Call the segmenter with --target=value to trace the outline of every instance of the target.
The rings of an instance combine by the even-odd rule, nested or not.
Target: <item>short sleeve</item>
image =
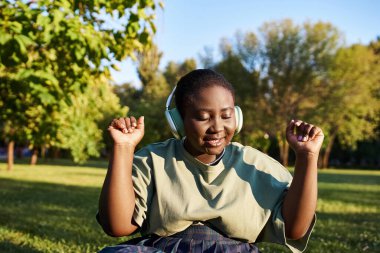
[[[281,200],[275,207],[272,212],[271,216],[260,235],[259,241],[264,242],[268,242],[281,244],[287,246],[293,253],[297,253],[302,252],[306,249],[307,244],[316,221],[316,215],[314,218],[306,234],[301,239],[295,240],[291,240],[286,238],[285,233],[285,225],[284,220],[282,216],[282,206],[287,190],[285,190],[281,196]]]
[[[152,199],[153,191],[152,167],[152,163],[150,153],[147,149],[142,149],[135,153],[132,170],[132,177],[135,194],[135,207],[134,211],[133,216],[134,221],[141,227],[144,221],[147,217],[147,211]]]

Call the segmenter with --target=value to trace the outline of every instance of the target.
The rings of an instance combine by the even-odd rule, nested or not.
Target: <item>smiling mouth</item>
[[[224,140],[224,138],[220,138],[218,139],[207,139],[204,141],[206,145],[207,146],[212,147],[216,147],[222,145],[222,144]]]

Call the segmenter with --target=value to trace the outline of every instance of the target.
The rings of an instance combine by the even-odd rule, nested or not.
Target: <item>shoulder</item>
[[[273,158],[266,154],[250,146],[246,146],[236,142],[231,142],[230,146],[232,154],[231,154],[233,159],[238,160],[245,165],[250,166],[254,166],[256,170],[258,170],[272,175],[276,175],[288,178],[290,175],[289,171],[279,162]]]
[[[144,156],[150,154],[158,154],[167,153],[171,151],[171,150],[175,150],[177,146],[181,144],[181,140],[173,139],[175,138],[171,138],[166,140],[165,141],[153,143],[146,146],[138,150],[135,154],[135,156]]]
[[[181,144],[181,141],[172,138],[162,142],[153,143],[146,146],[142,148],[135,152],[134,156],[133,161],[134,166],[139,168],[140,171],[143,168],[153,168],[158,166],[162,166],[168,158],[174,157],[176,154],[176,147]]]
[[[250,146],[246,146],[241,144],[241,143],[236,142],[232,142],[230,145],[233,155],[235,155],[242,156],[246,161],[250,161],[263,160],[283,166],[279,163],[279,162],[268,155]]]

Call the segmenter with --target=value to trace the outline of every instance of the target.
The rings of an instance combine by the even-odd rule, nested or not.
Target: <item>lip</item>
[[[207,138],[204,140],[205,146],[210,147],[217,147],[222,145],[224,141],[224,138]]]

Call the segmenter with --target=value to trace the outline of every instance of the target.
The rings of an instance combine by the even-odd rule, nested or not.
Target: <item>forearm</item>
[[[286,236],[291,239],[297,239],[302,238],[307,231],[314,217],[317,203],[317,165],[318,155],[312,154],[297,155],[294,176],[292,183],[286,196],[284,202],[282,209],[285,224]]]
[[[138,227],[132,223],[132,219],[135,203],[135,196],[132,179],[132,165],[133,161],[134,147],[130,145],[116,145],[115,143],[112,157],[110,161],[109,166],[100,197],[99,204],[99,212],[100,220],[104,230],[109,234],[115,236],[122,236],[130,234]]]

